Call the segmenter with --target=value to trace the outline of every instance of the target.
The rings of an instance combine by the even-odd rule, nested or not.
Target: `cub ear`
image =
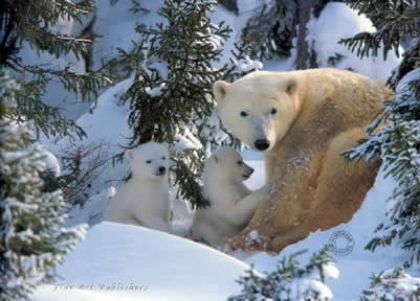
[[[228,90],[230,84],[224,81],[220,80],[217,80],[213,85],[213,93],[218,104],[219,103],[223,103],[224,100]]]
[[[287,82],[286,87],[286,92],[290,95],[294,94],[297,90],[297,80],[295,79],[291,79]]]
[[[133,151],[129,149],[130,150],[126,150],[125,153],[125,157],[130,161],[134,158]]]

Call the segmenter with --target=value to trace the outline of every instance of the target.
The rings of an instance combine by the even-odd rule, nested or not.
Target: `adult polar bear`
[[[335,69],[312,69],[287,72],[254,72],[230,84],[223,81],[214,82],[213,91],[218,104],[218,113],[225,127],[251,148],[264,152],[265,157],[267,185],[271,186],[271,192],[263,194],[259,190],[248,197],[261,202],[245,231],[229,240],[230,244],[233,248],[264,249],[270,251],[279,251],[288,245],[304,238],[311,232],[320,229],[327,229],[351,219],[354,212],[360,207],[365,195],[373,183],[377,170],[365,162],[349,162],[340,154],[356,145],[360,139],[365,138],[364,130],[381,109],[383,99],[393,99],[393,92],[383,84],[353,72]],[[252,240],[249,234],[252,230],[258,230],[259,236],[257,240]]]

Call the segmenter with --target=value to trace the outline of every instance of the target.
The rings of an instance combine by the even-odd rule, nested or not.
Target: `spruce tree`
[[[59,33],[53,27],[61,20],[73,20],[80,23],[82,18],[94,10],[94,1],[90,0],[75,1],[53,0],[5,0],[0,2],[0,68],[6,68],[20,79],[21,88],[16,95],[17,107],[15,117],[18,121],[23,118],[32,119],[37,130],[42,132],[47,136],[63,136],[69,134],[83,135],[83,131],[74,122],[63,117],[58,108],[47,105],[43,100],[47,84],[51,81],[61,82],[64,91],[74,93],[83,100],[91,100],[95,98],[99,89],[109,83],[109,78],[100,72],[91,72],[80,73],[73,71],[71,65],[60,68],[55,66],[35,65],[21,57],[20,52],[22,45],[26,43],[39,54],[45,53],[60,59],[63,55],[72,54],[79,60],[88,56],[91,50],[93,37],[78,37]]]
[[[416,301],[420,300],[420,279],[412,277],[409,274],[405,273],[403,269],[398,268],[396,269],[392,269],[372,276],[369,289],[364,290],[360,299],[362,301],[375,301],[379,300],[384,301],[394,301],[405,300]]]
[[[333,259],[329,253],[328,248],[324,248],[318,252],[313,254],[308,264],[302,266],[297,257],[305,252],[299,252],[287,257],[282,258],[277,265],[277,269],[270,273],[264,275],[258,274],[252,269],[248,271],[245,276],[241,276],[238,282],[242,288],[241,293],[230,297],[228,301],[281,301],[298,300],[327,301],[332,300],[331,293],[325,283],[325,279],[329,277],[335,278],[339,276]]]
[[[387,176],[392,176],[396,183],[394,191],[390,200],[391,204],[387,215],[389,219],[380,225],[377,230],[378,235],[366,247],[371,250],[396,242],[404,249],[409,250],[413,255],[409,263],[415,262],[420,263],[420,119],[420,41],[419,37],[420,29],[420,3],[416,1],[394,1],[348,1],[352,7],[367,15],[377,27],[377,32],[371,33],[360,33],[353,37],[341,41],[360,56],[381,55],[385,57],[389,51],[395,51],[397,56],[402,39],[410,38],[411,42],[400,65],[389,80],[390,84],[396,88],[396,99],[392,102],[386,102],[383,113],[367,130],[370,138],[358,147],[347,154],[350,159],[358,159],[363,158],[369,160],[380,158]],[[383,51],[380,55],[378,51],[383,44]]]
[[[178,196],[191,201],[194,206],[203,206],[208,203],[202,196],[199,178],[202,170],[207,151],[214,145],[222,143],[227,135],[219,135],[218,120],[213,113],[214,103],[211,92],[212,84],[224,74],[225,67],[215,67],[221,56],[223,41],[228,37],[230,29],[222,23],[213,25],[208,15],[217,2],[208,0],[166,0],[157,13],[165,20],[150,28],[136,27],[140,37],[132,52],[123,54],[125,61],[131,61],[135,72],[135,81],[122,99],[129,104],[129,113],[128,122],[132,132],[129,148],[148,141],[165,142],[174,145],[176,135],[183,135],[186,128],[201,144],[197,148],[185,150],[174,157],[174,184],[178,186]]]
[[[241,39],[252,47],[252,54],[260,60],[271,59],[274,55],[281,56],[289,56],[292,48],[292,40],[295,35],[295,28],[298,18],[298,7],[296,1],[282,0],[277,0],[265,3],[256,9],[243,31]]]
[[[19,110],[16,100],[21,88],[5,72],[0,72],[0,272],[0,301],[26,300],[30,292],[39,284],[47,281],[54,276],[53,268],[62,262],[64,255],[68,253],[83,236],[83,228],[67,229],[63,227],[65,216],[63,212],[64,206],[62,195],[59,190],[48,193],[43,192],[43,183],[39,175],[45,168],[44,158],[45,154],[43,148],[32,140],[32,133],[29,127],[29,123],[17,123],[14,116]]]

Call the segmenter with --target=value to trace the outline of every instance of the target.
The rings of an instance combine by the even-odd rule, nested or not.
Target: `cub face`
[[[211,168],[212,175],[218,179],[223,181],[227,183],[239,183],[244,181],[250,177],[254,171],[254,169],[245,163],[243,159],[239,153],[235,150],[231,148],[222,148],[212,154],[207,163],[207,168]]]
[[[156,181],[161,180],[167,176],[169,167],[169,153],[167,145],[151,142],[140,145],[136,149],[126,150],[126,157],[130,165],[133,175],[134,176],[138,176],[152,180]]]
[[[254,150],[261,151],[269,151],[286,134],[297,114],[298,109],[297,88],[297,81],[289,76],[282,74],[267,72],[255,72],[231,84],[223,81],[218,81],[213,84],[213,92],[217,102],[218,112],[220,118],[223,124],[229,131]]]

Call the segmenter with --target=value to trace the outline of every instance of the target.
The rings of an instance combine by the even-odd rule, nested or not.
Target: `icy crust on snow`
[[[156,300],[209,301],[226,300],[228,296],[240,289],[234,281],[250,267],[246,264],[234,258],[206,246],[164,233],[130,225],[123,225],[105,222],[97,225],[89,231],[85,240],[76,249],[65,258],[65,262],[57,271],[60,276],[53,285],[40,287],[32,297],[32,301],[91,300]]]
[[[382,55],[375,57],[362,58],[357,57],[356,52],[352,53],[346,46],[337,43],[342,39],[351,37],[360,32],[374,32],[375,28],[370,20],[364,15],[358,15],[357,11],[353,10],[347,5],[343,3],[334,2],[330,2],[325,7],[318,18],[313,17],[307,24],[308,33],[307,38],[308,44],[314,47],[317,57],[317,62],[320,67],[332,67],[331,60],[335,61],[335,67],[342,69],[350,69],[373,78],[385,80],[391,75],[391,71],[396,67],[401,59],[396,57],[395,53],[391,51],[388,54],[387,60],[383,59]],[[403,52],[401,48],[399,53]],[[380,49],[379,53],[383,53]]]

